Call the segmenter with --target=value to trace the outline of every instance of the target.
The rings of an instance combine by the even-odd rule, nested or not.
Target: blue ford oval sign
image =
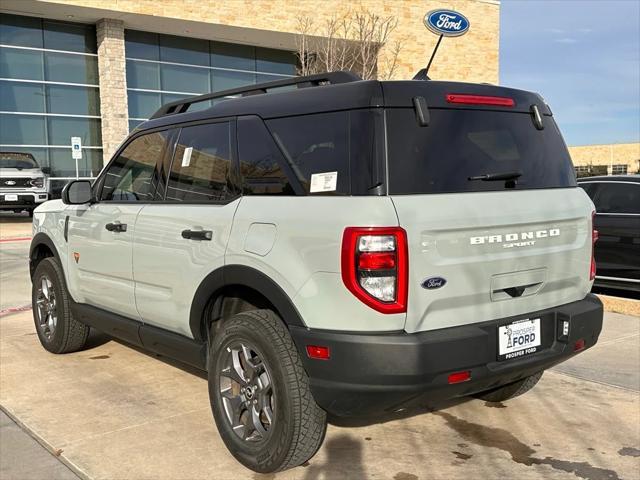
[[[469,20],[463,15],[455,11],[437,9],[439,10],[433,10],[427,13],[424,18],[424,24],[429,30],[438,35],[452,37],[464,35],[468,30],[470,26]]]
[[[447,282],[445,278],[439,277],[432,277],[424,280],[421,284],[423,288],[428,289],[435,289],[443,287]]]

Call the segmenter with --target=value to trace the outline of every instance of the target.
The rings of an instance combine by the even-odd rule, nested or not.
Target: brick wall
[[[128,107],[127,98],[124,41],[124,24],[121,20],[107,19],[102,19],[96,23],[97,36],[100,97],[102,124],[103,160],[107,162],[128,133]]]
[[[608,173],[611,174],[611,165],[627,165],[628,173],[635,173],[640,172],[640,143],[625,143],[621,144],[615,144],[593,145],[568,147],[574,166],[587,166],[591,165],[596,166],[607,166]]]
[[[310,15],[319,25],[335,13],[364,8],[383,17],[395,16],[400,24],[389,41],[401,40],[403,46],[395,78],[410,79],[421,68],[425,66],[438,38],[424,27],[423,18],[427,11],[438,8],[451,8],[461,12],[470,20],[471,26],[467,34],[458,38],[444,38],[436,60],[432,66],[431,78],[464,81],[498,83],[499,17],[499,2],[492,0],[349,0],[230,0],[222,1],[188,0],[45,0],[50,3],[105,9],[118,13],[140,14],[264,30],[297,33],[298,17]],[[381,56],[387,54],[383,49]]]

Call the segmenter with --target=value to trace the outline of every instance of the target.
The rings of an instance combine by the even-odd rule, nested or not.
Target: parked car
[[[0,152],[0,210],[8,210],[16,212],[27,211],[31,217],[35,207],[48,200],[49,196],[48,191],[49,182],[47,177],[48,169],[39,166],[32,154],[15,152]]]
[[[300,465],[314,455],[324,439],[327,412],[337,416],[378,415],[418,403],[472,395],[494,402],[508,400],[534,387],[544,370],[596,344],[602,325],[602,303],[590,292],[593,279],[592,201],[577,185],[569,155],[550,110],[538,94],[491,85],[427,81],[364,81],[345,71],[250,86],[168,103],[131,133],[95,182],[71,181],[61,198],[36,209],[30,257],[34,319],[40,342],[49,352],[62,353],[83,349],[90,327],[208,371],[210,403],[222,440],[238,460],[256,472],[272,472]]]
[[[640,175],[617,175],[580,178],[577,182],[587,193],[595,204],[596,213],[594,221],[599,237],[595,245],[595,255],[597,266],[595,285],[598,286],[640,292]]]

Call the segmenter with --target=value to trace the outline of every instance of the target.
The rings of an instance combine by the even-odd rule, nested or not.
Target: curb
[[[0,310],[0,318],[16,313],[21,312],[28,311],[32,309],[31,303],[26,305],[15,307],[11,307]]]
[[[45,439],[17,417],[16,415],[3,405],[0,403],[0,410],[3,412],[25,432],[46,450],[57,459],[82,480],[94,480],[88,474],[64,456],[62,449],[56,448],[49,444]]]

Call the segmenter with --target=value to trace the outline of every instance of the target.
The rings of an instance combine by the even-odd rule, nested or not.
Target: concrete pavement
[[[94,335],[88,350],[61,356],[50,355],[39,346],[29,311],[3,317],[0,321],[0,403],[55,452],[82,477],[112,479],[270,478],[287,479],[383,478],[405,479],[534,478],[605,480],[632,479],[640,477],[640,397],[633,381],[622,388],[606,384],[607,377],[599,377],[596,382],[573,376],[577,372],[586,379],[590,370],[581,368],[580,362],[603,363],[601,359],[631,338],[638,349],[638,336],[616,335],[618,318],[607,315],[605,330],[613,332],[602,348],[588,351],[565,365],[574,369],[571,376],[557,371],[546,372],[540,384],[527,395],[497,406],[473,399],[432,413],[420,409],[370,425],[330,425],[324,446],[308,465],[273,476],[259,477],[238,464],[227,452],[216,431],[209,408],[205,376],[186,367],[144,353],[100,335]],[[640,319],[632,318],[625,321],[638,333]]]

